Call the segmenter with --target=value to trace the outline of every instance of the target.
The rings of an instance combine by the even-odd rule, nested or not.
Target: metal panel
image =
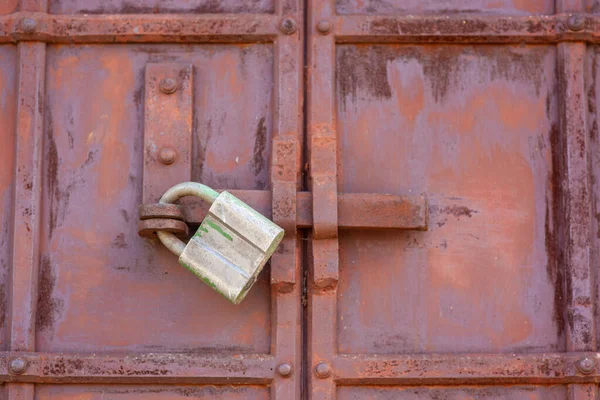
[[[344,233],[340,239],[341,276],[338,294],[338,346],[341,353],[379,353],[485,351],[550,351],[563,349],[560,297],[555,295],[556,279],[560,279],[547,248],[552,239],[552,176],[551,134],[557,128],[555,50],[549,47],[438,47],[343,45],[337,50],[337,88],[341,192],[429,193],[430,225],[429,232]]]
[[[510,14],[570,13],[584,10],[579,1],[512,3],[425,2],[335,1],[311,1],[309,26],[308,133],[315,210],[332,199],[314,188],[321,176],[333,173],[337,176],[337,197],[350,192],[403,195],[426,193],[429,204],[428,231],[380,230],[339,232],[334,242],[339,246],[337,273],[323,285],[324,258],[317,228],[318,213],[314,211],[313,271],[309,284],[308,346],[310,350],[308,376],[311,399],[356,398],[545,398],[595,399],[598,388],[583,381],[562,381],[569,385],[550,387],[492,386],[488,384],[537,384],[535,354],[558,350],[575,359],[567,364],[579,374],[594,373],[597,360],[574,352],[596,351],[592,273],[590,187],[588,123],[585,74],[586,45],[582,43],[566,43],[559,33],[556,46],[528,46],[558,27],[536,23],[548,17],[526,17],[532,24],[521,37],[514,29],[521,22]],[[330,142],[337,144],[333,162],[321,156],[323,126],[330,127]],[[563,27],[574,33],[587,29],[587,16],[565,15]],[[486,366],[486,358],[507,361],[506,367]],[[451,15],[455,12],[477,11],[478,15]],[[475,387],[440,387],[445,383]],[[493,43],[493,46],[473,46],[468,43]]]
[[[200,281],[194,278],[155,240],[137,236],[137,208],[143,201],[144,173],[176,179],[177,172],[160,175],[144,168],[144,132],[156,142],[164,130],[182,127],[193,132],[186,151],[191,152],[179,180],[193,179],[221,189],[262,191],[267,205],[294,201],[301,186],[299,167],[302,156],[302,4],[296,0],[247,2],[138,2],[50,1],[49,14],[45,0],[23,0],[17,4],[1,5],[0,14],[14,12],[1,21],[0,36],[16,33],[0,51],[1,128],[8,131],[0,140],[4,148],[14,149],[2,160],[5,227],[1,237],[3,260],[0,282],[10,281],[12,288],[2,286],[4,316],[10,323],[2,324],[4,353],[1,396],[13,399],[88,397],[137,398],[299,398],[302,373],[300,353],[300,245],[295,233],[296,215],[276,209],[272,218],[288,221],[287,248],[272,263],[275,274],[265,271],[244,303],[236,307],[217,296]],[[148,65],[188,64],[189,79],[184,104],[189,108],[181,126],[176,105],[167,113],[153,102],[152,89],[144,86]],[[34,386],[31,376],[54,375],[48,383],[85,382],[104,386]],[[283,145],[293,157],[271,155],[273,147]],[[159,128],[144,120],[144,106],[151,108],[145,117],[163,123]],[[272,163],[288,173],[282,180],[273,172]],[[145,387],[111,386],[115,383],[143,383]],[[76,37],[98,44],[78,47]],[[116,358],[99,356],[108,352],[122,354]],[[139,14],[109,16],[105,13]],[[170,386],[174,384],[211,386]]]
[[[13,149],[2,163],[3,227],[0,237],[0,305],[4,306],[0,351],[0,397],[9,399],[58,398],[377,398],[500,398],[595,399],[600,375],[597,349],[598,255],[598,215],[597,48],[600,37],[600,16],[588,13],[598,9],[593,0],[400,2],[367,0],[314,0],[307,5],[308,31],[303,33],[303,4],[296,0],[268,1],[20,0],[0,4],[0,123],[2,149]],[[239,306],[230,305],[188,274],[155,240],[136,236],[137,205],[157,198],[148,194],[150,174],[166,184],[180,174],[232,193],[275,220],[287,233],[282,245],[248,298]],[[191,73],[184,100],[157,119],[152,84],[156,66],[182,66]],[[177,143],[192,155],[174,168],[152,164],[154,154],[145,150],[144,134],[167,139],[161,132],[180,126],[193,137]],[[195,225],[204,218],[205,206],[192,200],[181,207],[184,220]],[[307,86],[302,88],[303,40],[307,40]],[[306,98],[306,145],[303,133],[303,94]],[[306,319],[299,311],[308,290]],[[307,268],[301,270],[302,255],[308,256]],[[297,228],[312,229],[308,237]],[[301,331],[308,333],[301,348]]]
[[[270,290],[267,274],[263,274],[245,302],[239,306],[227,305],[199,280],[193,279],[159,243],[137,237],[135,222],[142,186],[143,94],[145,67],[149,61],[175,60],[193,64],[197,74],[194,79],[195,123],[192,179],[214,187],[259,189],[269,181],[266,173],[271,129],[267,122],[272,86],[272,51],[269,45],[251,45],[246,47],[212,46],[150,46],[138,47],[92,46],[84,48],[50,47],[48,58],[47,166],[43,224],[49,228],[42,236],[42,296],[39,301],[45,316],[38,319],[38,349],[55,351],[94,351],[121,350],[268,353],[271,345]],[[256,100],[249,104],[242,103],[242,93]],[[88,72],[92,70],[97,79],[88,80]],[[112,321],[120,321],[120,329],[114,329]],[[83,84],[88,88],[84,91],[77,91]]]

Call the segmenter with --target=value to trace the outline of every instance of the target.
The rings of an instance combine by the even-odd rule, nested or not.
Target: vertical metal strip
[[[145,75],[144,136],[143,203],[157,202],[166,190],[176,184],[191,180],[192,119],[193,95],[193,68],[191,64],[179,63],[151,63],[146,66]]]
[[[591,256],[591,240],[590,223],[591,215],[589,161],[589,141],[587,125],[587,107],[585,99],[584,70],[584,62],[586,54],[586,45],[582,43],[560,43],[558,47],[561,87],[560,98],[563,103],[561,117],[561,133],[564,137],[564,194],[564,208],[566,223],[566,287],[566,327],[567,351],[594,351],[596,347],[593,314]]]
[[[276,12],[282,25],[287,29],[277,37],[274,46],[275,53],[274,124],[271,163],[272,203],[272,220],[286,230],[286,234],[278,250],[271,259],[271,268],[273,331],[273,352],[276,359],[277,369],[271,390],[271,398],[275,400],[299,398],[302,379],[301,356],[301,307],[300,302],[301,288],[299,284],[300,278],[300,256],[296,222],[296,194],[300,180],[299,170],[300,152],[299,142],[302,135],[302,100],[301,96],[303,84],[302,73],[303,45],[303,13],[302,0],[284,0],[276,2]]]
[[[10,334],[10,347],[12,351],[32,351],[35,347],[35,322],[37,299],[37,278],[39,255],[39,228],[41,212],[40,208],[42,181],[43,115],[43,105],[46,45],[42,43],[18,43],[18,56],[19,62],[17,128],[16,148],[14,236],[13,244],[12,285],[11,301],[12,307]]]
[[[310,142],[310,165],[313,200],[313,239],[314,281],[317,286],[322,288],[335,285],[338,279],[338,251],[337,164],[337,152],[335,92],[335,41],[333,35],[328,32],[320,33],[315,30],[317,25],[331,24],[335,5],[333,1],[312,1],[311,16],[309,26],[309,96],[308,127]]]
[[[310,180],[313,198],[313,229],[311,249],[313,263],[310,305],[309,342],[310,361],[309,365],[310,399],[333,399],[337,396],[331,363],[336,351],[336,328],[337,286],[339,275],[337,176],[337,148],[335,82],[335,39],[332,32],[335,15],[335,0],[324,1],[310,0],[307,38],[308,36],[308,135],[310,142]]]
[[[18,90],[17,107],[15,189],[14,206],[12,260],[10,335],[10,350],[15,351],[35,351],[35,329],[39,259],[40,220],[41,213],[43,126],[46,44],[26,42],[18,44]],[[9,399],[33,399],[34,389],[32,384],[9,384],[7,388]]]
[[[559,250],[563,252],[559,259],[564,269],[565,279],[565,308],[564,313],[565,323],[566,345],[568,352],[596,351],[596,338],[594,318],[593,281],[593,272],[591,268],[591,186],[589,170],[589,141],[587,125],[587,107],[585,93],[585,61],[587,48],[585,43],[558,43],[560,117],[561,121],[560,139],[558,145],[561,158],[555,167],[560,169],[559,174],[562,184],[558,200],[561,206],[557,208],[562,215],[555,217],[560,221]],[[569,398],[573,400],[597,398],[597,389],[595,385],[569,385]]]

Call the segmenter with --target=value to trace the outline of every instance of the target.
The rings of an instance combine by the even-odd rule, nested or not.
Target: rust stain
[[[564,272],[559,261],[563,256],[561,253],[565,250],[559,243],[560,238],[556,234],[562,210],[562,202],[560,194],[561,180],[560,168],[554,170],[553,174],[549,179],[549,193],[547,201],[545,216],[545,246],[547,253],[546,273],[549,280],[553,285],[554,289],[553,304],[553,317],[559,338],[563,333],[565,326],[564,309],[566,303],[564,296]],[[562,151],[563,147],[561,143],[560,134],[557,126],[553,125],[549,133],[552,152],[552,161],[555,166],[563,165],[564,159]]]
[[[267,134],[267,130],[265,122],[265,117],[262,117],[258,122],[255,134],[255,143],[253,153],[253,158],[251,164],[251,168],[255,175],[258,175],[263,169],[265,165],[265,158],[264,154],[266,149]]]
[[[124,249],[129,247],[125,239],[125,234],[123,233],[118,233],[120,234],[116,235],[111,244],[111,247],[120,249]]]
[[[436,102],[443,102],[449,92],[458,89],[456,76],[459,76],[479,59],[484,58],[490,61],[485,67],[491,78],[509,81],[525,81],[534,86],[538,95],[544,78],[539,72],[548,54],[548,49],[544,47],[527,46],[523,49],[509,46],[508,51],[499,51],[493,48],[470,46],[451,46],[373,45],[348,45],[339,47],[337,58],[338,70],[345,72],[338,77],[338,88],[342,101],[342,110],[346,110],[348,99],[354,101],[364,95],[380,100],[392,98],[392,86],[389,76],[394,67],[400,73],[397,65],[404,64],[417,63],[421,66],[422,74],[428,82]],[[409,91],[409,99],[413,93],[418,96],[412,99],[419,103],[419,90]],[[514,107],[513,111],[524,112]],[[406,73],[405,67],[401,73]]]
[[[43,256],[40,263],[38,290],[38,295],[36,319],[36,329],[39,331],[44,331],[52,329],[58,316],[64,310],[64,300],[54,297],[54,290],[56,283],[56,277],[54,273],[52,264],[49,256]]]

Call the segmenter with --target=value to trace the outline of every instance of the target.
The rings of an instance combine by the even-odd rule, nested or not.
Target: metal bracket
[[[144,136],[143,203],[155,203],[167,189],[178,183],[191,180],[192,116],[193,94],[193,68],[191,64],[173,63],[156,63],[146,65],[145,78]]]

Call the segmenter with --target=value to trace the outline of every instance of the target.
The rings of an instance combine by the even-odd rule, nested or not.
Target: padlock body
[[[284,230],[228,192],[222,192],[210,207],[209,212],[196,233],[187,244],[179,258],[179,263],[191,271],[216,290],[235,304],[241,302],[252,286],[265,264],[272,255],[283,238]]]

